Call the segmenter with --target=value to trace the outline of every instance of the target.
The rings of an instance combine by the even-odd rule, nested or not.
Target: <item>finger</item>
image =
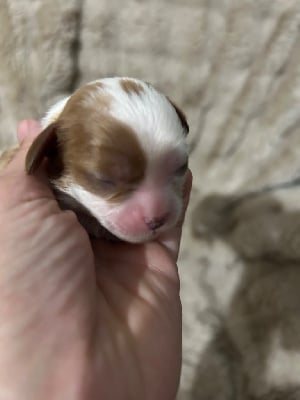
[[[25,160],[27,152],[33,141],[40,132],[41,130],[41,126],[38,121],[32,120],[23,120],[19,125],[17,131],[17,135],[19,143],[20,141],[20,146],[18,150],[12,160],[7,167],[7,171],[10,172],[25,174]]]
[[[40,124],[36,121],[32,120],[24,120],[19,124],[17,132],[18,139],[21,143],[17,149],[12,159],[2,172],[3,183],[4,187],[3,188],[5,196],[2,194],[2,199],[4,202],[4,196],[9,203],[13,204],[36,199],[48,199],[53,201],[54,196],[49,187],[49,181],[44,168],[40,168],[34,176],[28,176],[25,170],[25,160],[27,152],[33,141],[40,132],[41,128]]]
[[[183,208],[181,217],[179,221],[175,227],[169,231],[159,237],[158,241],[168,250],[173,258],[177,261],[178,256],[179,252],[182,232],[182,228],[184,221],[187,208],[189,202],[192,185],[192,181],[193,179],[192,174],[190,170],[188,170],[184,187],[183,192]]]
[[[28,119],[20,122],[17,129],[17,135],[19,143],[21,143],[25,140],[29,140],[31,143],[39,133],[41,130],[41,126],[39,122],[35,120]]]
[[[190,169],[187,172],[187,174],[183,190],[183,208],[181,217],[177,225],[180,227],[182,227],[185,217],[186,212],[189,202],[192,185],[193,179],[192,173]]]
[[[165,247],[156,241],[149,242],[141,244],[117,243],[112,243],[105,240],[94,239],[91,242],[95,258],[96,273],[97,279],[101,280],[103,267],[112,271],[116,271],[119,277],[124,274],[126,274],[126,280],[128,283],[143,278],[146,271],[149,270],[167,277],[171,279],[173,283],[178,284],[178,270],[173,258],[168,251],[166,251]]]

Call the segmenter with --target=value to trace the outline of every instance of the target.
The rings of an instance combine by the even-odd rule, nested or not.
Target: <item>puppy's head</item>
[[[182,208],[182,190],[187,168],[187,147],[185,139],[188,131],[188,126],[184,115],[170,100],[147,83],[131,79],[119,78],[109,78],[90,83],[77,90],[71,97],[55,105],[49,112],[45,120],[45,128],[34,142],[27,155],[26,168],[28,173],[33,173],[45,157],[48,157],[48,167],[49,177],[62,205],[80,214],[87,213],[101,225],[119,239],[131,242],[142,242],[151,239],[174,226],[178,221]],[[95,230],[87,228],[91,234]]]

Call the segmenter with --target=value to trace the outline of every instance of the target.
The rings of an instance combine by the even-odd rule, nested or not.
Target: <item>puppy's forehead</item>
[[[185,139],[186,133],[183,125],[173,104],[161,93],[148,83],[130,78],[108,78],[97,81],[102,84],[106,94],[110,96],[111,100],[109,111],[111,115],[132,127],[137,134],[142,146],[147,154],[151,154],[151,158],[155,154],[163,153],[171,148],[177,148],[181,150],[185,148]]]
[[[97,121],[104,116],[103,114],[109,115],[129,126],[136,134],[141,145],[146,153],[152,157],[172,148],[177,148],[182,151],[186,147],[185,136],[185,127],[182,123],[176,108],[167,98],[148,83],[130,78],[104,78],[90,83],[78,89],[71,97],[64,108],[63,115],[69,115],[71,119],[78,117],[78,119],[85,119],[88,114],[90,120]]]
[[[85,167],[89,169],[100,169],[107,172],[109,168],[114,171],[120,170],[129,171],[128,175],[133,174],[134,168],[141,170],[139,177],[143,176],[147,165],[160,155],[175,149],[182,154],[186,153],[185,137],[182,124],[177,116],[176,111],[168,99],[150,85],[144,82],[127,78],[108,78],[92,82],[78,89],[67,102],[60,116],[61,124],[64,131],[69,132],[64,139],[68,144],[65,148],[66,160],[70,164],[84,163]],[[116,160],[120,164],[119,168],[114,168],[110,160]],[[78,149],[80,149],[80,157],[78,157]]]

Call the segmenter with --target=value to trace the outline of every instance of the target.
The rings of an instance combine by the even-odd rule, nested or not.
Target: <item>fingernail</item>
[[[40,123],[38,121],[34,120],[27,120],[27,125],[28,133],[34,132],[32,133],[34,133],[38,131],[39,132],[41,128]]]

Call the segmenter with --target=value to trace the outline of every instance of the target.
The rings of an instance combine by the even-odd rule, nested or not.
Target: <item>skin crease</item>
[[[123,400],[174,400],[179,382],[181,359],[181,305],[179,295],[179,281],[176,263],[180,242],[182,222],[174,229],[155,241],[139,245],[106,242],[101,240],[91,242],[73,212],[60,210],[49,188],[42,167],[34,177],[24,173],[24,159],[31,142],[41,129],[37,122],[28,120],[21,123],[18,130],[18,136],[22,144],[16,156],[0,175],[0,398],[11,400],[59,399],[70,400],[88,399]],[[185,188],[185,209],[188,202],[192,178],[188,171]]]

